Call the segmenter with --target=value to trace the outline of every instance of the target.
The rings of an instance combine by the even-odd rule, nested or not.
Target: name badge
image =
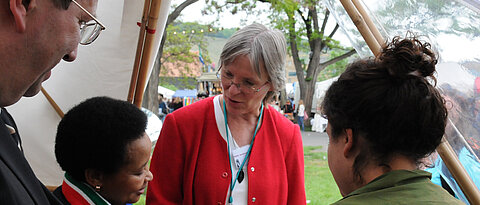
[[[242,165],[243,161],[244,160],[250,146],[251,145],[247,145],[242,147],[241,147],[232,151],[232,153],[236,167],[238,168]]]

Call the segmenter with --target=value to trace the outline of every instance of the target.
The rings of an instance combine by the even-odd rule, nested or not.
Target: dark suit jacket
[[[14,139],[4,124],[8,121],[7,123],[15,128],[18,135],[18,131],[12,117],[2,107],[2,114],[6,113],[9,119],[3,120],[0,117],[0,204],[7,204],[12,205],[16,204],[25,205],[36,204],[40,205],[47,204],[61,204],[53,195],[37,178],[33,172],[24,155],[18,147]]]

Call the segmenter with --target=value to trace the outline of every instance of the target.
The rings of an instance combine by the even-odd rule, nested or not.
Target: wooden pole
[[[373,35],[364,19],[355,6],[351,0],[340,0],[340,1],[355,25],[361,34],[368,46],[375,56],[379,56],[381,49],[381,45]]]
[[[150,59],[153,51],[152,49],[154,41],[156,31],[157,23],[160,11],[161,4],[161,0],[153,0],[151,4],[150,11],[148,17],[147,24],[145,41],[144,46],[144,51],[141,60],[139,72],[138,79],[136,86],[134,101],[133,103],[138,107],[142,107],[141,106],[143,99],[144,89],[148,79],[148,69],[150,66]]]
[[[65,117],[63,112],[57,104],[53,99],[43,87],[41,87],[41,91],[47,99],[48,101],[60,117],[61,118]]]
[[[443,136],[442,141],[438,147],[437,146],[437,151],[441,157],[450,172],[455,179],[461,189],[469,202],[474,205],[480,205],[480,193],[476,186],[471,179],[463,166],[457,157],[453,149],[446,139]]]
[[[436,149],[439,154],[454,178],[471,204],[480,205],[480,192],[473,182],[450,145],[444,135],[441,143]],[[340,1],[362,36],[373,53],[376,57],[381,51],[381,46],[385,43],[377,29],[361,5],[357,0],[340,0]]]
[[[127,100],[128,102],[133,103],[133,98],[135,94],[139,71],[141,57],[143,53],[145,34],[146,33],[147,19],[149,14],[151,2],[153,0],[145,0],[143,14],[141,23],[140,28],[141,26],[139,35],[135,59],[130,84]]]
[[[374,24],[373,22],[362,5],[359,1],[360,0],[352,0],[352,1],[356,8],[359,12],[365,21],[369,29],[374,36],[376,40],[380,45],[382,48],[385,44],[385,41],[377,28]]]

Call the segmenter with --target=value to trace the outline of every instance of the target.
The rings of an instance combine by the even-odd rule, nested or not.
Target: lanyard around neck
[[[240,167],[239,166],[239,170],[237,173],[235,178],[233,178],[233,170],[230,151],[229,136],[227,118],[227,113],[225,100],[223,100],[224,119],[225,123],[226,134],[228,151],[229,161],[230,166],[232,175],[232,177],[230,185],[230,194],[229,198],[228,203],[233,203],[233,193],[232,193],[238,179],[240,171],[243,169],[244,165],[250,154],[251,150],[253,146],[253,143],[259,127],[260,121],[262,119],[264,107],[262,102],[261,107],[261,112],[257,121],[256,127],[251,141],[250,146]]]

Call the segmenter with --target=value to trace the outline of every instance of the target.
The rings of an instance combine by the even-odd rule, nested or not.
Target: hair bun
[[[406,78],[410,76],[426,77],[430,77],[435,80],[433,74],[435,71],[435,66],[437,62],[437,57],[431,49],[431,45],[427,42],[423,43],[414,37],[402,39],[397,36],[388,44],[384,47],[381,53],[377,58],[381,67],[388,70],[388,74],[393,77],[402,78]]]

